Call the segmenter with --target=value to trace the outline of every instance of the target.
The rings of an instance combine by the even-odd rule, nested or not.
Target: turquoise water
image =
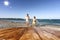
[[[43,24],[48,25],[60,25],[60,19],[38,19],[39,23],[45,25]]]

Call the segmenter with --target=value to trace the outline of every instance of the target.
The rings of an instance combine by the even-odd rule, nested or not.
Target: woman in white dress
[[[29,20],[30,18],[28,13],[25,18],[26,20],[26,25],[29,26]]]

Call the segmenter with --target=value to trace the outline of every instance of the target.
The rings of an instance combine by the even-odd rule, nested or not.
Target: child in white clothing
[[[36,24],[36,17],[34,16],[32,24],[35,26]]]

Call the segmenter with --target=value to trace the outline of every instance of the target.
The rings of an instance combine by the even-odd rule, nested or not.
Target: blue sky
[[[30,18],[34,18],[32,17],[35,16],[40,19],[60,19],[60,0],[0,0],[0,18],[25,18],[26,14],[29,13],[30,17]],[[8,1],[9,3],[9,5],[8,6],[4,5],[4,1]]]

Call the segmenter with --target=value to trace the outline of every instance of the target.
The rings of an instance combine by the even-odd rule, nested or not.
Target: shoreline
[[[12,22],[0,20],[0,28],[8,28],[19,27],[27,27],[25,23],[23,22]],[[60,25],[38,25],[35,27],[53,27],[60,28]],[[30,24],[30,26],[31,26],[31,25]]]
[[[4,26],[3,27],[1,26],[3,28],[0,28],[0,40],[4,40],[2,39],[7,40],[38,40],[36,39],[41,40],[60,40],[60,26],[50,25],[41,25],[34,27],[25,27],[27,26],[23,23],[10,22],[6,21],[0,21],[0,25],[3,24]]]

